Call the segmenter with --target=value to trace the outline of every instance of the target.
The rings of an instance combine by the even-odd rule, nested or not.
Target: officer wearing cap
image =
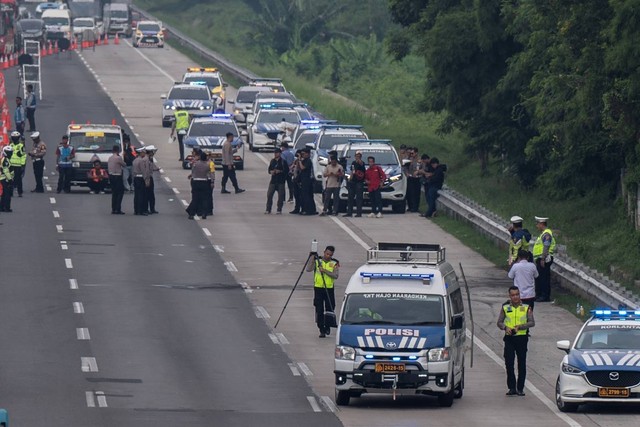
[[[148,169],[148,180],[145,187],[145,196],[147,204],[145,209],[148,214],[156,214],[160,213],[155,209],[155,188],[153,176],[153,172],[159,171],[160,169],[155,163],[154,156],[157,149],[154,145],[150,145],[145,147],[146,155],[146,165]]]
[[[189,127],[190,119],[189,114],[184,106],[178,106],[174,113],[175,119],[172,124],[171,135],[172,139],[177,132],[177,138],[179,150],[179,161],[184,161],[184,150],[183,139],[186,134]]]
[[[5,212],[12,212],[11,205],[11,201],[13,190],[13,183],[14,175],[11,167],[10,160],[13,154],[13,150],[10,144],[2,148],[2,157],[0,160],[0,183],[2,186],[2,194],[0,197],[0,211]]]
[[[146,193],[145,188],[149,173],[149,169],[147,165],[146,154],[145,148],[144,147],[136,149],[138,155],[132,164],[132,171],[134,187],[134,215],[140,215],[144,216],[148,215],[146,211],[147,209]]]
[[[551,230],[547,225],[548,218],[535,216],[536,227],[541,234],[536,239],[533,249],[533,256],[539,275],[536,281],[536,288],[537,302],[548,302],[551,300],[550,295],[550,271],[556,249],[556,241]]]
[[[281,150],[281,155],[285,162],[286,161],[290,169],[292,168],[295,160],[295,154],[290,150],[289,143],[292,142],[290,137],[285,136],[280,146]],[[291,170],[287,174],[286,180],[289,191],[288,203],[293,203],[295,190],[294,190],[293,175]]]
[[[124,160],[120,155],[121,147],[117,144],[112,147],[112,155],[109,157],[107,166],[112,196],[112,209],[111,213],[115,215],[120,215],[124,214],[121,209],[121,205],[125,189],[124,185],[123,174],[124,171],[127,166]]]
[[[515,262],[518,257],[518,252],[521,248],[528,251],[529,246],[529,242],[531,239],[531,235],[529,231],[523,228],[523,219],[519,216],[512,216],[510,220],[512,224],[507,228],[511,236],[509,242],[509,246],[508,265],[510,266]]]
[[[30,136],[33,141],[33,148],[28,154],[32,159],[34,175],[36,183],[36,188],[30,192],[42,193],[44,192],[43,179],[45,162],[44,158],[47,150],[45,143],[40,140],[40,132],[35,131]]]

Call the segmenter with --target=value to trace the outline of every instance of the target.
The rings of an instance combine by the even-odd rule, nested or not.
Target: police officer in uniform
[[[12,145],[7,145],[2,150],[2,157],[0,160],[0,183],[2,186],[2,194],[0,197],[0,211],[5,212],[12,212],[11,205],[11,201],[13,190],[13,181],[14,177],[10,162],[13,152]]]
[[[23,187],[22,183],[27,155],[26,157],[24,142],[21,135],[18,131],[13,131],[10,138],[11,142],[10,143],[13,152],[10,161],[10,167],[13,173],[14,179],[14,183],[13,187],[17,189],[18,197],[22,197],[23,191]]]
[[[324,339],[330,332],[330,326],[325,325],[325,320],[324,311],[330,311],[335,312],[335,305],[334,282],[338,279],[339,273],[339,261],[333,257],[335,250],[334,246],[327,246],[321,257],[314,253],[314,258],[313,263],[309,263],[306,270],[314,272],[314,302],[316,322],[320,333],[319,337]]]
[[[529,242],[531,239],[531,235],[529,231],[523,228],[523,219],[519,216],[512,216],[510,220],[512,225],[508,227],[511,237],[509,241],[509,248],[508,265],[510,266],[518,259],[518,252],[521,248],[528,251],[529,246]]]
[[[548,302],[551,300],[550,295],[550,271],[553,261],[556,248],[556,241],[551,230],[547,225],[548,218],[535,216],[536,226],[540,234],[536,240],[533,249],[533,256],[539,274],[536,280],[536,288],[537,302]]]
[[[44,158],[46,154],[47,148],[44,142],[41,141],[40,136],[40,132],[34,132],[30,135],[33,141],[33,149],[27,154],[32,158],[34,175],[36,184],[36,188],[30,192],[44,193],[44,188],[43,181],[45,161]]]
[[[174,114],[175,118],[172,125],[171,136],[172,138],[177,132],[177,137],[179,149],[179,161],[184,161],[184,152],[183,139],[186,134],[189,127],[189,113],[187,112],[185,107],[177,107],[177,108]]]
[[[160,213],[155,209],[155,186],[153,176],[153,172],[159,171],[160,169],[155,162],[154,156],[157,149],[154,145],[150,145],[145,147],[146,153],[147,167],[149,171],[148,185],[145,187],[146,191],[146,199],[148,206],[146,210],[148,214],[156,214]]]
[[[501,308],[497,322],[497,327],[505,332],[503,340],[505,344],[504,349],[504,356],[507,375],[507,385],[508,389],[507,396],[525,396],[524,389],[526,377],[526,357],[528,341],[528,330],[535,326],[535,322],[533,312],[529,306],[521,302],[519,289],[515,286],[511,286],[508,291],[510,301],[504,304]],[[518,363],[518,371],[517,382],[514,370],[514,364],[516,356]]]
[[[134,189],[134,215],[148,215],[146,211],[147,207],[146,194],[146,184],[149,174],[149,170],[145,156],[145,148],[143,147],[136,150],[138,154],[132,165],[132,170]]]
[[[112,149],[112,154],[108,160],[108,172],[112,195],[112,214],[119,215],[123,215],[124,213],[121,209],[121,205],[125,190],[123,178],[123,171],[127,166],[124,160],[120,155],[120,145],[114,145]]]

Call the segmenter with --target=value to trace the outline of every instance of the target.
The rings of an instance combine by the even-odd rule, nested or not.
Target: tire
[[[259,150],[252,145],[251,146],[250,148],[251,152],[258,152]]]
[[[164,45],[158,45],[158,48],[164,48]]]
[[[343,391],[335,390],[335,396],[336,404],[340,406],[348,406],[350,401],[351,396],[349,391]]]
[[[455,395],[455,390],[453,387],[450,391],[444,394],[440,395],[438,395],[438,403],[440,407],[451,407],[453,403]]]
[[[404,214],[406,210],[406,201],[404,200],[400,202],[393,202],[392,205],[392,209],[393,213],[400,214]]]
[[[459,382],[454,389],[454,397],[455,399],[459,399],[463,397],[464,391],[464,368],[463,368],[460,381]]]
[[[244,170],[244,162],[240,162],[242,163],[238,163],[235,167],[236,170]]]
[[[579,404],[575,403],[571,403],[563,402],[561,396],[560,391],[559,376],[556,382],[555,395],[556,393],[556,404],[559,410],[564,413],[572,413],[577,411]]]
[[[165,128],[171,127],[171,121],[167,121],[163,120],[162,123],[162,127]]]

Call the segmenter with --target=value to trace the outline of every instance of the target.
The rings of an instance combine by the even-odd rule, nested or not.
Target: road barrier
[[[609,278],[594,270],[570,258],[561,250],[554,259],[552,267],[552,276],[554,281],[564,288],[573,293],[610,307],[617,307],[621,304],[631,308],[640,307],[640,298],[635,294]],[[505,227],[509,222],[471,200],[448,188],[444,188],[440,192],[438,212],[445,212],[451,216],[470,224],[478,231],[492,240],[507,251],[509,234]],[[260,77],[250,71],[231,62],[218,53],[193,40],[177,29],[168,25],[163,25],[168,32],[180,45],[189,49],[205,60],[216,64],[223,70],[244,82]],[[146,11],[132,4],[132,9],[138,12],[147,19],[160,21]]]

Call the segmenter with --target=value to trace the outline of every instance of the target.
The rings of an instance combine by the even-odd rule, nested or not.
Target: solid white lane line
[[[182,199],[181,200],[181,201],[184,206],[188,206],[189,204],[186,200]]]
[[[173,83],[175,83],[176,79],[174,78],[156,64],[138,49],[134,49],[134,53],[135,52],[140,55],[140,56],[157,70],[165,76]],[[126,40],[124,40],[125,43],[131,47],[132,47],[130,43]]]
[[[296,366],[292,363],[288,363],[288,365],[291,371],[294,376],[299,376],[301,375],[300,372]]]
[[[84,307],[82,302],[73,302],[73,307],[75,315],[76,314],[84,314]]]
[[[95,407],[95,404],[94,395],[93,391],[87,391],[85,392],[87,407],[91,408]]]
[[[72,260],[70,258],[66,258],[65,261],[66,268],[71,269],[73,268]]]
[[[283,333],[277,333],[275,334],[281,344],[289,344],[289,342],[287,338],[285,337]]]
[[[171,183],[172,182],[170,178],[166,176],[163,177],[164,179],[167,183]]]
[[[337,407],[331,398],[327,396],[321,396],[320,399],[321,401],[328,410],[332,412],[338,412],[338,408]]]
[[[300,370],[304,375],[309,376],[313,376],[313,373],[309,368],[304,362],[298,362],[297,364]]]
[[[58,233],[62,233],[63,231],[63,226],[61,225],[56,225],[56,228]]]
[[[233,262],[229,261],[228,261],[224,263],[228,271],[233,272],[238,272],[238,270],[236,266],[235,266]]]
[[[370,249],[370,245],[366,243],[354,232],[345,224],[334,216],[329,216],[330,219],[334,222],[350,236],[354,241],[360,245],[365,249]]]
[[[271,340],[274,344],[279,344],[278,337],[277,338],[275,334],[269,333],[268,335]]]
[[[314,412],[321,412],[321,409],[315,397],[313,396],[307,396],[307,400],[308,400]]]
[[[214,245],[213,248],[214,248],[216,252],[220,253],[224,253],[224,246],[216,245]]]
[[[260,153],[256,152],[257,153],[253,153],[266,165],[269,165],[270,161],[271,160],[267,160],[265,156]]]
[[[180,194],[179,190],[176,188],[172,188],[173,192],[177,195],[178,194]]]
[[[208,228],[203,227],[202,229],[205,235],[209,237],[213,236],[212,235],[210,231],[209,232]]]
[[[50,203],[52,204],[56,204],[56,199],[53,197],[48,198],[50,199]]]
[[[76,328],[77,338],[79,340],[90,340],[90,336],[88,328]]]
[[[64,250],[68,250],[68,245],[66,244],[61,244],[61,249]]]
[[[102,391],[96,391],[95,394],[98,402],[98,406],[103,408],[108,406],[107,403],[105,393]]]
[[[75,290],[79,289],[78,288],[78,284],[76,279],[69,279],[70,289]]]
[[[98,372],[98,369],[96,359],[93,357],[81,357],[81,366],[82,372]]]
[[[256,315],[258,318],[269,319],[270,317],[269,313],[267,311],[264,307],[260,306],[255,306],[254,309],[254,311]]]
[[[60,218],[60,215],[58,211],[54,210],[53,212],[52,210],[54,218]]]

